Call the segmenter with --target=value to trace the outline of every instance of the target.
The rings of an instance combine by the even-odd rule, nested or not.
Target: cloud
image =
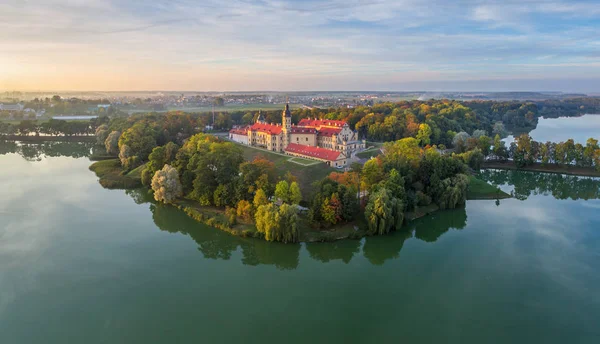
[[[600,47],[597,43],[597,28],[600,12],[587,2],[529,1],[490,1],[466,0],[455,3],[439,0],[425,2],[408,0],[350,1],[235,0],[224,2],[215,0],[195,1],[69,1],[65,0],[33,1],[7,0],[0,5],[0,89],[21,86],[25,88],[71,88],[119,89],[123,87],[173,89],[190,87],[198,91],[220,86],[231,90],[248,88],[242,82],[268,75],[273,82],[269,89],[310,89],[311,85],[335,87],[359,83],[377,84],[382,75],[395,80],[380,83],[380,88],[400,82],[449,80],[490,79],[502,77],[523,77],[523,68],[531,68],[525,75],[538,77],[541,70],[546,78],[600,77]],[[304,83],[291,86],[286,79]],[[572,17],[579,12],[585,21]]]

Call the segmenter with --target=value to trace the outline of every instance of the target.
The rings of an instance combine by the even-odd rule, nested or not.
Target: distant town
[[[459,100],[535,100],[562,99],[588,96],[584,94],[522,92],[487,93],[477,92],[447,92],[443,93],[429,92],[291,92],[235,92],[223,93],[183,92],[64,92],[57,93],[49,92],[16,92],[0,92],[0,118],[19,120],[59,116],[88,115],[99,115],[105,113],[135,114],[141,112],[156,112],[179,111],[195,112],[269,110],[280,109],[288,100],[293,108],[353,108],[357,106],[371,106],[377,103],[407,100],[450,99]]]

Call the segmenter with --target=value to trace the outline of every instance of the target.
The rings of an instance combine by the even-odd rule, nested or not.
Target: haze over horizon
[[[43,91],[58,90],[81,91],[123,91],[150,90],[173,91],[322,91],[341,90],[416,91],[553,91],[599,93],[600,65],[600,7],[596,1],[527,0],[519,1],[489,1],[467,0],[450,3],[440,0],[419,1],[405,0],[355,1],[235,0],[223,5],[221,1],[167,1],[35,0],[4,0],[0,9],[0,91]]]

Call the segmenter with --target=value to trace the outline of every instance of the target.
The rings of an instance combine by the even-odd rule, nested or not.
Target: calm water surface
[[[588,114],[578,117],[542,118],[539,119],[537,127],[529,133],[533,140],[540,142],[563,142],[569,139],[573,139],[576,143],[580,143],[584,145],[589,138],[594,138],[600,140],[600,114]],[[508,144],[514,140],[513,136],[508,136],[505,141]]]
[[[325,244],[284,245],[234,237],[196,223],[177,210],[148,203],[143,191],[104,191],[88,168],[90,161],[80,155],[82,147],[74,147],[75,154],[53,152],[51,158],[33,148],[0,147],[0,265],[0,343],[274,343],[599,343],[600,335],[600,201],[567,196],[559,199],[532,184],[544,181],[511,176],[486,175],[508,189],[519,180],[519,199],[496,201],[469,201],[465,209],[438,213],[432,217],[415,222],[404,231],[389,236]]]

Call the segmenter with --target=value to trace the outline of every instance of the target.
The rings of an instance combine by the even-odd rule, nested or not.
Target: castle
[[[232,141],[294,156],[326,162],[330,167],[344,167],[355,152],[365,149],[365,141],[358,139],[357,133],[351,130],[345,121],[309,119],[301,119],[297,125],[292,125],[291,114],[288,103],[285,108],[282,114],[282,124],[271,124],[266,122],[260,113],[255,123],[249,126],[232,129],[229,133],[229,137]]]

